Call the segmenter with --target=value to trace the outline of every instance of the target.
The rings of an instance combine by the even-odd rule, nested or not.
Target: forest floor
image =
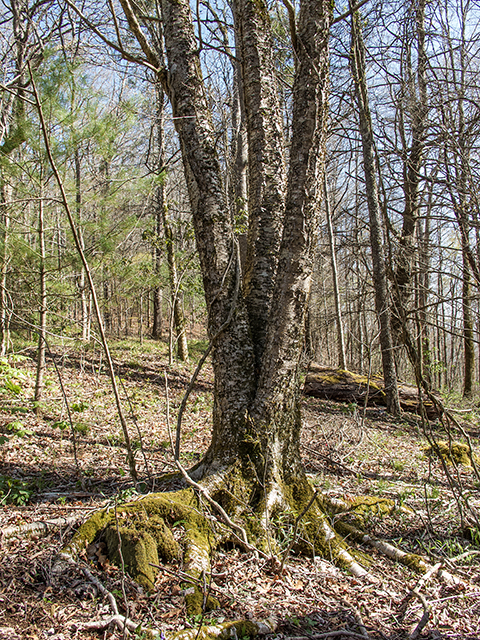
[[[333,497],[368,495],[392,498],[409,509],[387,519],[371,518],[368,531],[408,552],[422,553],[432,564],[439,562],[462,579],[454,586],[432,578],[420,587],[423,599],[409,596],[420,576],[365,546],[361,551],[374,557],[366,578],[356,578],[334,566],[327,558],[289,557],[284,575],[275,575],[263,561],[238,550],[216,550],[212,563],[222,609],[211,613],[202,622],[275,617],[279,625],[273,639],[310,638],[362,638],[397,640],[410,638],[428,605],[431,617],[419,637],[433,639],[480,640],[480,547],[462,535],[457,502],[439,461],[426,455],[426,440],[421,434],[417,417],[408,414],[393,420],[383,411],[309,398],[304,398],[303,459],[314,484]],[[120,632],[110,629],[99,631],[85,630],[85,624],[105,618],[110,612],[108,602],[82,572],[73,569],[58,583],[51,580],[53,560],[81,522],[97,509],[134,498],[137,494],[129,478],[124,445],[108,378],[100,353],[57,346],[54,350],[57,372],[50,356],[44,398],[36,412],[32,404],[34,377],[33,351],[23,350],[25,358],[0,362],[0,639],[56,640],[122,637]],[[195,364],[170,366],[162,343],[123,341],[112,346],[125,404],[139,472],[149,490],[162,474],[173,470],[166,420],[165,374],[168,379],[171,412],[175,415]],[[199,619],[187,619],[176,566],[160,572],[154,591],[148,594],[104,557],[100,548],[88,548],[85,557],[91,571],[117,599],[119,609],[144,628],[162,629],[166,635],[179,629],[198,626]],[[182,457],[185,467],[199,459],[209,442],[213,374],[207,364],[190,398],[183,422]],[[461,466],[454,473],[465,497],[480,507],[479,484],[470,468]],[[479,417],[474,410],[458,414],[477,451],[480,437]],[[30,534],[12,528],[29,523],[47,523],[54,520],[57,526]],[[74,425],[75,456],[67,409],[58,374],[61,378]],[[192,343],[193,358],[198,360],[204,343]],[[146,637],[141,631],[133,637]]]

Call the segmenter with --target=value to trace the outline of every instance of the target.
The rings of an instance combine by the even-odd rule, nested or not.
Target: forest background
[[[1,243],[0,309],[2,373],[6,405],[24,404],[27,388],[34,401],[28,408],[39,416],[50,412],[48,362],[72,357],[101,360],[90,279],[94,286],[107,339],[137,341],[146,353],[157,345],[171,368],[176,361],[196,360],[207,345],[204,293],[180,151],[169,104],[141,53],[120,10],[99,6],[13,0],[2,7],[0,187]],[[476,406],[480,371],[479,335],[480,235],[478,197],[479,158],[478,33],[479,7],[473,2],[426,3],[421,1],[408,3],[361,3],[361,17],[354,21],[347,7],[337,7],[331,28],[329,108],[324,179],[312,292],[308,310],[304,360],[374,376],[385,367],[385,353],[392,353],[396,378],[415,384],[421,382],[442,393],[443,403],[477,424]],[[231,9],[222,3],[198,2],[193,11],[196,34],[231,218],[241,247],[248,228],[248,165],[245,148],[246,126],[240,91]],[[287,151],[292,137],[292,97],[295,62],[291,24],[291,4],[269,6],[274,36],[277,87]],[[2,476],[5,495],[30,498],[30,489],[11,482],[16,474]],[[5,423],[2,447],[9,447],[24,427],[10,416]],[[21,384],[22,354],[35,359],[35,384]],[[75,222],[69,225],[52,158]],[[383,320],[390,313],[390,347],[382,343]],[[62,407],[54,428],[70,428]],[[73,399],[74,412],[82,413],[88,408]],[[376,186],[376,203],[372,199],[371,180]]]

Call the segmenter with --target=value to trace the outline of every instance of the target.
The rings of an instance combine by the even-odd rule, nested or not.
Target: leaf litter
[[[0,435],[8,439],[0,445],[0,476],[9,479],[10,492],[0,494],[0,639],[52,640],[114,638],[123,636],[117,629],[85,630],[87,624],[111,614],[108,602],[96,586],[72,566],[57,582],[52,577],[53,560],[81,522],[96,509],[130,499],[137,494],[129,479],[125,451],[107,375],[98,353],[58,352],[57,356],[72,412],[79,470],[75,465],[70,424],[54,368],[49,361],[44,399],[39,411],[31,406],[35,364],[30,359],[18,364],[23,376],[21,390],[0,407]],[[368,495],[392,498],[405,507],[398,515],[383,519],[372,515],[367,530],[410,553],[422,553],[433,563],[440,561],[459,574],[464,582],[453,587],[431,579],[421,589],[430,609],[429,621],[418,636],[425,639],[472,640],[480,639],[480,548],[461,534],[455,500],[440,466],[426,457],[416,421],[412,416],[394,420],[380,410],[368,409],[364,419],[361,408],[308,398],[304,399],[303,458],[313,484],[332,497]],[[166,634],[215,621],[240,619],[274,619],[278,626],[273,639],[326,637],[400,640],[410,638],[425,610],[420,600],[409,596],[419,577],[370,548],[352,545],[359,552],[373,557],[366,578],[356,578],[335,567],[327,558],[290,556],[283,575],[276,575],[268,564],[236,549],[215,551],[210,581],[222,608],[199,619],[187,619],[178,565],[167,565],[160,571],[153,593],[147,593],[110,561],[103,544],[94,542],[82,555],[91,572],[116,599],[120,609],[143,628],[161,629]],[[113,349],[124,393],[129,395],[129,425],[135,447],[139,448],[138,425],[149,471],[137,449],[138,471],[146,483],[148,475],[157,486],[160,476],[174,469],[166,431],[163,371],[168,373],[171,409],[177,409],[194,365],[168,366],[164,346],[146,340],[145,352],[133,363],[126,348]],[[194,463],[209,444],[213,373],[207,364],[191,396],[182,432],[182,461],[187,466]],[[479,494],[468,469],[460,469],[463,485],[478,505]],[[469,423],[470,435],[478,444],[478,424]],[[20,527],[38,522],[40,529],[27,534]],[[17,431],[7,428],[19,414]]]

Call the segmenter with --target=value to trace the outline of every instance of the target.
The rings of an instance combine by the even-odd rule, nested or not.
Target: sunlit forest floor
[[[0,434],[0,639],[28,639],[113,638],[122,636],[115,630],[88,631],[82,626],[109,615],[108,603],[83,573],[72,570],[57,584],[51,574],[54,558],[79,524],[95,509],[132,499],[138,494],[129,478],[125,447],[105,366],[99,351],[56,345],[49,354],[44,397],[36,411],[31,403],[36,370],[28,347],[19,353],[25,357],[1,364]],[[303,456],[312,483],[332,497],[367,495],[391,498],[408,509],[390,518],[371,517],[367,530],[403,550],[422,554],[433,564],[439,562],[462,580],[456,587],[430,578],[421,589],[431,615],[419,637],[470,640],[480,639],[480,545],[462,532],[456,495],[452,491],[439,461],[428,456],[417,416],[407,414],[394,420],[381,410],[308,398],[304,400]],[[202,623],[242,618],[254,619],[275,618],[279,626],[274,638],[361,638],[397,640],[409,638],[426,610],[419,597],[407,597],[420,576],[365,546],[351,545],[373,559],[366,578],[355,578],[331,564],[328,558],[290,556],[284,575],[273,574],[268,564],[240,550],[216,550],[213,562],[214,586],[222,608],[207,615]],[[162,474],[175,470],[166,425],[166,376],[173,424],[187,384],[205,345],[202,341],[191,343],[193,363],[169,366],[165,345],[146,340],[143,345],[132,341],[115,342],[112,348],[141,481],[138,491],[154,491]],[[140,625],[169,632],[188,627],[197,628],[200,619],[187,619],[180,582],[173,565],[160,572],[154,592],[147,593],[106,558],[101,547],[90,546],[83,555],[92,572],[116,598],[120,609]],[[186,468],[199,459],[209,442],[212,399],[212,371],[207,363],[188,402],[183,421],[181,456]],[[468,499],[480,507],[480,489],[470,468],[460,465],[455,479]],[[460,414],[462,424],[478,451],[480,427],[474,412]],[[47,523],[54,520],[57,524],[46,531],[37,530],[30,534],[11,528],[30,523]]]

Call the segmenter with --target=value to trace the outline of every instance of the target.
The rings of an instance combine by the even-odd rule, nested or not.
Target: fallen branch
[[[34,533],[38,533],[46,536],[51,530],[64,526],[73,526],[81,517],[79,514],[68,518],[60,518],[49,520],[39,521],[8,527],[1,530],[0,535],[4,538],[12,537],[19,534]]]
[[[421,619],[415,627],[411,634],[409,636],[409,640],[416,640],[423,629],[426,625],[430,617],[430,607],[424,596],[420,592],[413,588],[410,593],[411,595],[416,597],[421,603],[423,607],[424,611]]]

